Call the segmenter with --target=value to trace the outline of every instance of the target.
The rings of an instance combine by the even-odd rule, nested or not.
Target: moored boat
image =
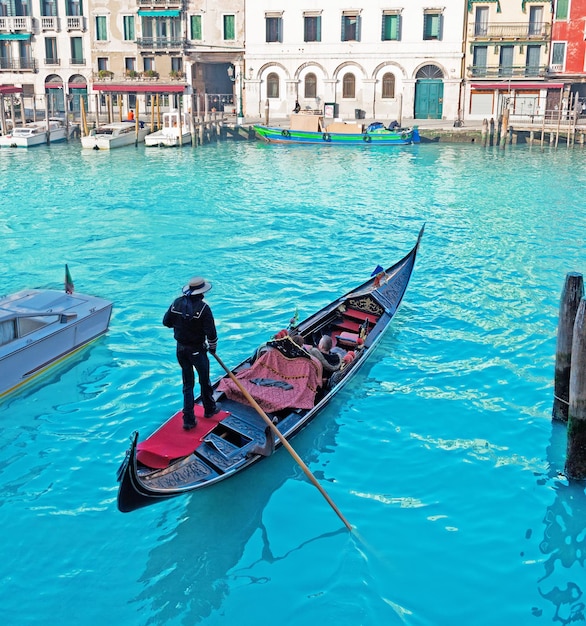
[[[0,147],[22,147],[26,148],[49,143],[55,143],[63,141],[67,139],[67,128],[61,119],[57,118],[51,118],[47,121],[30,122],[22,126],[15,126],[4,135],[0,136]]]
[[[372,146],[407,145],[420,142],[418,128],[396,128],[386,127],[380,122],[374,122],[365,127],[360,123],[352,123],[337,121],[325,126],[322,115],[304,115],[300,114],[291,116],[290,128],[286,128],[255,125],[254,129],[258,137],[268,143],[343,145],[367,145]]]
[[[143,142],[149,131],[144,122],[129,121],[115,122],[99,126],[90,130],[88,135],[81,138],[82,148],[86,149],[103,150],[107,150]]]
[[[162,117],[162,127],[161,129],[149,134],[145,138],[145,146],[150,147],[154,146],[159,147],[173,147],[182,145],[191,144],[191,137],[189,116],[186,112],[180,113],[176,108],[164,113]]]
[[[28,289],[0,298],[0,397],[15,390],[73,354],[106,332],[108,328],[113,303],[98,297],[49,289]]]
[[[423,231],[422,227],[415,245],[407,255],[386,270],[379,266],[368,280],[299,323],[293,322],[288,332],[281,332],[262,350],[257,351],[214,383],[214,393],[220,412],[210,419],[204,419],[200,398],[196,402],[197,427],[184,432],[181,411],[176,412],[149,437],[139,442],[138,432],[133,433],[127,454],[118,471],[118,509],[127,512],[207,487],[231,477],[270,455],[282,443],[273,428],[287,441],[317,416],[330,400],[359,370],[383,336],[403,299],[412,273]],[[330,336],[336,345],[335,349],[343,358],[344,366],[325,380],[322,365],[309,352],[323,336]],[[267,419],[273,426],[267,427]]]

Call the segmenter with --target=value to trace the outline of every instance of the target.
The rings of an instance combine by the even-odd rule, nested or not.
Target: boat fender
[[[363,137],[363,141],[367,143],[371,142],[371,138],[370,136],[365,134]]]
[[[281,131],[282,136],[287,137],[291,136],[290,135],[290,131],[285,129]]]
[[[327,142],[331,141],[331,137],[329,133],[325,133],[322,135],[322,139]]]
[[[401,138],[403,139],[407,139],[408,137],[408,133],[404,131],[404,132],[401,133]]]

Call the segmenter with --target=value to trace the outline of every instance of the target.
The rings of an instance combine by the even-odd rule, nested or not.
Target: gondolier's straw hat
[[[189,283],[183,287],[183,293],[186,295],[193,295],[202,294],[208,291],[212,288],[212,284],[201,277],[197,276],[190,279]]]

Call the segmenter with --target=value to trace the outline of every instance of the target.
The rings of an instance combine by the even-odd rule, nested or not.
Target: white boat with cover
[[[187,113],[180,113],[177,109],[173,109],[163,114],[163,121],[161,129],[146,136],[145,141],[145,146],[173,147],[191,143],[190,121]]]
[[[115,122],[99,126],[91,130],[89,135],[81,138],[82,148],[86,149],[103,150],[108,150],[120,147],[144,142],[145,138],[148,133],[148,129],[144,122],[128,121]]]
[[[18,388],[84,347],[107,331],[112,309],[112,302],[96,297],[77,293],[71,294],[56,290],[44,289],[28,289],[0,298],[0,397]]]
[[[56,143],[67,139],[67,128],[61,119],[57,118],[51,118],[47,121],[42,121],[30,122],[22,126],[18,126],[14,127],[5,135],[0,136],[0,147],[22,147],[26,148],[49,143]]]

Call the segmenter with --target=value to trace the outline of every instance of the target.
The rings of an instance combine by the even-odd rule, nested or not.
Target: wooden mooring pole
[[[488,138],[488,121],[485,117],[482,124],[482,131],[481,135],[482,145],[484,147],[486,147]]]
[[[573,332],[571,368],[570,376],[566,463],[565,472],[568,478],[576,480],[586,480],[586,474],[586,299],[582,298],[580,302],[576,316]]]
[[[560,302],[559,323],[558,327],[556,353],[554,391],[554,400],[552,418],[562,421],[567,421],[570,396],[569,390],[570,384],[570,375],[573,346],[574,325],[578,309],[584,294],[584,284],[582,274],[573,272],[567,274]]]

